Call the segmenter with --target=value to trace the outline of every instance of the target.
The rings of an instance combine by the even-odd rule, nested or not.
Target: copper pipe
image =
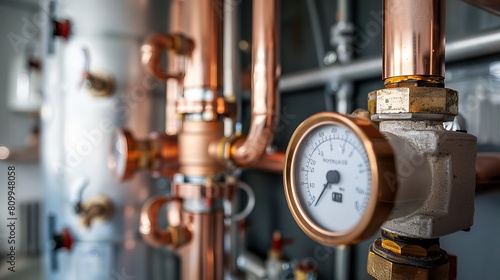
[[[171,73],[162,69],[161,64],[161,56],[162,52],[171,50],[180,55],[189,55],[194,47],[194,43],[189,39],[179,34],[172,35],[166,34],[155,34],[148,37],[146,41],[141,48],[142,55],[141,59],[147,71],[156,78],[164,80],[173,79],[182,79],[185,73],[179,72]]]
[[[165,129],[166,135],[177,135],[181,127],[181,119],[176,112],[176,102],[179,97],[182,96],[182,81],[174,79],[168,79],[166,82],[166,86]],[[185,20],[185,1],[175,0],[171,2],[170,13],[170,32],[180,34],[185,34],[185,28],[183,28],[183,20]],[[171,56],[168,60],[167,70],[171,72],[181,72],[185,74],[186,58],[182,56]]]
[[[282,152],[277,152],[275,153],[266,153],[255,163],[250,165],[249,168],[251,169],[270,172],[275,173],[282,173],[283,171],[285,158],[285,154]]]
[[[179,255],[182,260],[182,279],[188,280],[195,279],[201,279],[214,280],[223,279],[223,252],[224,244],[223,240],[224,232],[224,215],[222,210],[205,214],[198,214],[186,212],[183,213],[183,219],[186,221],[188,229],[192,229],[194,233],[190,242],[178,250]]]
[[[193,88],[206,88],[214,90],[219,89],[222,84],[222,38],[223,22],[220,17],[222,14],[222,7],[218,6],[219,1],[207,0],[185,0],[185,10],[189,12],[189,19],[185,21],[185,31],[194,42],[195,46],[190,58],[187,62],[186,74],[184,78],[184,86],[186,89]]]
[[[431,0],[425,1],[403,0],[384,0],[383,72],[383,80],[394,77],[406,77],[405,80],[424,80],[428,77],[433,77],[432,82],[437,78],[441,84],[444,80],[445,28],[445,0]]]
[[[500,181],[500,153],[478,153],[476,161],[476,178],[478,183],[492,182],[496,181],[496,182]]]
[[[164,246],[168,246],[175,249],[187,243],[191,238],[191,231],[182,224],[182,220],[180,216],[182,212],[182,204],[179,199],[166,196],[159,197],[155,197],[148,200],[143,207],[141,213],[139,230],[143,238],[149,245],[157,247]],[[166,229],[162,229],[159,224],[159,211],[164,204],[171,204],[172,209],[168,209],[168,218],[173,220]]]
[[[261,157],[267,147],[272,141],[275,128],[277,124],[277,119],[279,108],[278,78],[280,73],[279,53],[279,27],[278,23],[279,15],[279,0],[254,0],[253,5],[252,74],[252,105],[251,103],[252,116],[249,133],[246,138],[236,141],[231,149],[231,158],[236,165],[245,166],[255,162]]]
[[[166,230],[160,230],[158,224],[158,212],[162,205],[169,202],[170,198],[165,196],[157,199],[147,201],[142,209],[140,221],[140,232],[144,240],[150,245],[158,247],[168,245],[172,243],[172,237],[170,232]]]

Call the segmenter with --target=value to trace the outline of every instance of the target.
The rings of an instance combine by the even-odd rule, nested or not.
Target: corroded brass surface
[[[458,92],[452,89],[433,87],[403,87],[399,88],[387,88],[370,92],[368,98],[368,109],[371,114],[387,114],[410,113],[437,114],[456,115],[458,112]]]

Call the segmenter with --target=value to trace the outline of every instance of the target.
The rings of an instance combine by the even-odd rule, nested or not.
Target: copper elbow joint
[[[148,73],[159,79],[166,80],[171,78],[178,79],[183,78],[183,73],[170,73],[163,69],[161,65],[161,53],[165,51],[172,51],[179,55],[190,55],[194,48],[194,42],[190,39],[180,34],[175,34],[171,35],[167,34],[155,34],[150,36],[142,46],[141,49],[142,57],[141,59]]]
[[[182,223],[182,203],[180,199],[166,196],[150,198],[143,207],[141,212],[140,225],[140,232],[145,242],[152,246],[157,247],[166,246],[175,249],[189,242],[191,238],[191,233],[187,227]],[[167,211],[167,221],[169,225],[164,229],[161,228],[159,224],[159,212],[162,206],[167,204],[171,204]]]

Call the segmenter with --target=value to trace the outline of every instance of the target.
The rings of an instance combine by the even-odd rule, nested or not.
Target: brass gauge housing
[[[284,184],[287,203],[294,218],[302,230],[315,241],[327,245],[355,244],[373,235],[387,219],[392,210],[397,189],[394,152],[387,140],[369,120],[328,112],[324,112],[312,116],[304,121],[296,130],[292,136],[285,157]]]

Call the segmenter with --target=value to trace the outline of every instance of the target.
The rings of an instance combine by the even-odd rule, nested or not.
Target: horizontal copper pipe
[[[252,116],[251,120],[250,129],[247,137],[236,142],[231,152],[231,158],[238,166],[246,166],[257,161],[264,152],[267,146],[271,143],[277,122],[277,117],[279,110],[278,78],[280,70],[279,63],[279,42],[278,38],[279,0],[254,0],[253,6],[252,73],[251,79],[252,81],[252,97],[251,112]]]
[[[383,79],[402,76],[431,76],[444,78],[445,30],[445,0],[429,0],[425,1],[405,0],[384,0],[384,21],[383,50]]]
[[[495,182],[500,183],[500,153],[478,153],[476,161],[476,176],[478,184],[481,183]]]
[[[277,152],[275,153],[265,153],[258,161],[254,163],[249,166],[250,169],[270,172],[275,173],[279,173],[283,172],[285,157],[285,153],[283,152]]]
[[[493,185],[500,186],[500,153],[478,153],[476,161],[476,172],[477,184],[478,186]],[[249,166],[250,169],[275,173],[280,173],[283,171],[285,156],[283,152],[276,152],[278,153],[264,154],[259,161]]]

